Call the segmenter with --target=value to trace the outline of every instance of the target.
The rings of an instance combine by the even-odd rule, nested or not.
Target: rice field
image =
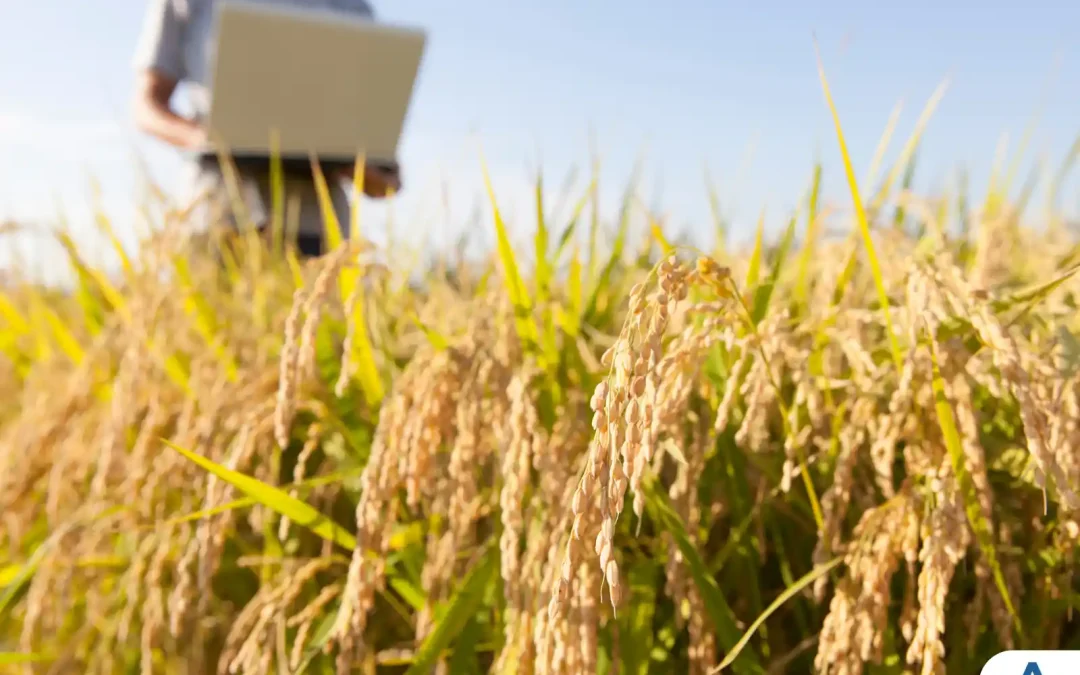
[[[111,276],[84,260],[61,233],[78,283],[66,294],[11,279],[0,297],[0,667],[11,673],[642,673],[828,674],[973,673],[1004,648],[1080,648],[1079,590],[1074,575],[1080,533],[1080,345],[1076,315],[1080,242],[1061,215],[1034,202],[1035,184],[1012,185],[1001,172],[983,193],[913,194],[909,172],[923,122],[873,184],[857,182],[836,120],[852,201],[819,204],[820,166],[782,237],[735,251],[720,237],[707,252],[672,244],[657,221],[640,233],[629,228],[633,190],[615,217],[598,212],[594,181],[555,218],[538,208],[532,247],[515,249],[491,193],[498,248],[480,263],[446,255],[421,273],[355,236],[311,264],[247,237],[232,242],[221,262],[189,252],[174,212],[134,256],[117,247],[122,272]],[[1049,180],[1051,194],[1079,148]]]

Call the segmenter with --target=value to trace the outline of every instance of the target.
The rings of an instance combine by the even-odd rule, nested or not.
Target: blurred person
[[[216,3],[230,0],[149,0],[134,60],[137,75],[133,105],[136,127],[189,155],[189,181],[196,210],[192,213],[199,229],[223,222],[235,230],[236,226],[225,180],[214,153],[206,153],[210,141],[205,125],[210,109],[210,72],[215,37],[213,30]],[[309,162],[284,159],[285,200],[299,200],[299,213],[295,223],[295,242],[300,256],[310,257],[324,253],[323,221]],[[234,159],[241,194],[248,217],[264,235],[269,228],[272,202],[268,160]],[[347,189],[351,186],[355,163],[321,162],[342,234],[347,238],[350,212]],[[368,165],[364,172],[364,193],[371,198],[382,198],[401,189],[398,167]],[[302,7],[334,9],[373,19],[373,11],[367,0],[259,0],[263,2]],[[173,106],[174,94],[180,84],[185,85],[192,113],[189,117],[177,113]]]

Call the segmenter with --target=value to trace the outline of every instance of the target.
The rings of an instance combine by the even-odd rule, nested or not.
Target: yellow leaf
[[[343,239],[340,226],[326,180],[316,157],[312,154],[310,161],[324,227],[324,239],[326,243],[327,253],[334,251],[343,243]]]
[[[815,41],[815,50],[817,57],[819,74],[824,93],[835,125],[841,155],[843,160],[859,228],[860,229],[884,318],[893,360],[898,373],[903,370],[903,360],[898,340],[893,328],[889,301],[879,263],[873,243],[867,216],[859,191],[852,164],[846,145],[838,113],[832,99],[821,58]]]
[[[82,363],[85,353],[78,341],[64,322],[49,306],[43,306],[42,311],[61,350],[75,366]]]
[[[350,551],[356,548],[356,538],[330,519],[306,503],[273,486],[267,484],[254,478],[220,465],[205,457],[163,439],[168,446],[198,466],[228,483],[259,503],[291,521],[308,529],[317,535]]]
[[[763,208],[758,220],[756,232],[755,245],[750,259],[745,282],[744,287],[748,292],[758,285],[760,273],[760,267],[763,254],[763,240],[765,212]]]
[[[194,320],[196,331],[224,369],[228,380],[234,383],[238,375],[238,366],[219,329],[214,313],[200,292],[192,282],[187,261],[181,256],[175,256],[174,263],[184,295],[184,309],[186,314]]]
[[[350,239],[353,241],[359,241],[361,234],[360,207],[364,190],[366,158],[364,153],[360,153],[357,158],[354,168],[353,184],[354,192],[354,196],[350,214]]]
[[[940,83],[931,96],[916,123],[915,128],[886,177],[884,184],[877,194],[871,207],[876,210],[880,208],[889,197],[894,184],[900,174],[909,164],[914,153],[918,146],[926,127],[938,105],[946,92],[949,83],[947,79]],[[823,68],[820,64],[819,56],[819,71],[821,75],[824,89],[828,90]],[[839,123],[830,96],[826,92],[838,129]]]
[[[519,337],[528,349],[533,351],[541,360],[543,356],[538,349],[538,330],[532,312],[531,302],[524,282],[519,272],[515,256],[494,192],[487,167],[481,154],[481,166],[486,189],[492,209],[494,224],[496,232],[498,255],[503,268],[504,280],[515,314],[515,323]]]
[[[674,248],[666,238],[659,224],[650,216],[651,226],[651,232],[652,236],[656,241],[660,247],[665,257],[670,255],[674,252]]]
[[[0,292],[0,315],[17,334],[22,335],[30,332],[30,324],[10,299],[2,292]]]

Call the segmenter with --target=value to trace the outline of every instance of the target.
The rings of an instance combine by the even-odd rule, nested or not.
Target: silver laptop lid
[[[209,120],[210,133],[237,156],[266,157],[270,154],[272,130],[278,131],[282,158],[307,159],[312,152],[322,161],[352,161],[360,153],[373,162],[393,163],[426,43],[426,32],[415,28],[385,25],[338,11],[232,0],[218,5]]]

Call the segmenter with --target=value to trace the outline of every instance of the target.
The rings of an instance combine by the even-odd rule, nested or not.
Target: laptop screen
[[[378,24],[349,14],[281,7],[276,5],[235,1],[219,5],[209,126],[213,137],[220,140],[238,158],[264,159],[270,155],[272,134],[277,131],[283,159],[307,161],[311,153],[328,162],[352,162],[360,153],[376,161],[393,163],[427,38],[421,30]]]

